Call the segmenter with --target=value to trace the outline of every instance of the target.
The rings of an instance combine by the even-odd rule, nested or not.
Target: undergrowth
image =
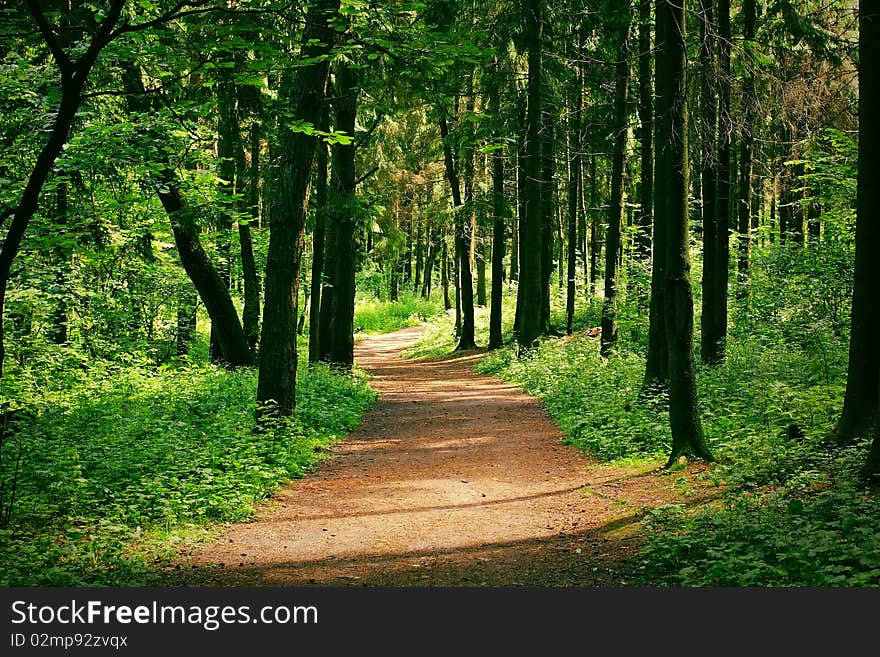
[[[354,321],[355,332],[368,334],[386,332],[402,328],[417,326],[431,319],[442,311],[442,303],[435,298],[431,300],[424,299],[408,291],[403,293],[398,301],[394,302],[372,299],[364,299],[359,301],[356,306]]]
[[[283,482],[305,475],[326,453],[323,449],[352,430],[376,396],[360,375],[345,378],[322,367],[302,368],[298,378],[296,419],[263,432],[254,431],[256,372],[251,370],[228,371],[204,364],[154,370],[140,365],[104,365],[50,376],[21,373],[14,381],[4,378],[4,398],[27,400],[13,416],[26,417],[3,442],[3,504],[10,514],[0,531],[0,585],[144,585],[152,577],[151,559],[167,550],[170,538],[192,528],[248,519],[256,501],[268,498]]]

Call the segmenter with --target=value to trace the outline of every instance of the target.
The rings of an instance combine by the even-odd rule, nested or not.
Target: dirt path
[[[476,374],[471,367],[478,354],[459,355],[440,361],[404,360],[397,354],[418,338],[419,327],[364,339],[356,348],[356,362],[374,375],[371,383],[382,395],[373,409],[366,414],[360,428],[333,449],[336,456],[321,465],[315,474],[296,482],[277,495],[274,502],[260,508],[254,521],[230,527],[218,541],[197,547],[183,566],[188,584],[254,585],[511,586],[625,585],[630,575],[622,562],[634,553],[639,537],[632,532],[647,509],[677,499],[672,484],[683,475],[665,475],[633,469],[599,466],[560,442],[561,434],[535,399],[494,378]]]

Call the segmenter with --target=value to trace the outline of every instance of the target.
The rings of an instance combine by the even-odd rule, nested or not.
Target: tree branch
[[[379,114],[372,125],[356,142],[354,146],[355,150],[359,149],[368,138],[369,138],[379,125],[384,117],[380,114]]]
[[[356,188],[356,186],[364,181],[379,170],[380,167],[377,165],[357,179],[354,184]]]
[[[68,76],[71,72],[73,68],[73,64],[63,49],[56,34],[46,18],[39,4],[36,0],[26,0],[27,9],[33,18],[60,71],[63,76]]]
[[[219,8],[204,7],[211,2],[208,0],[181,0],[173,8],[162,14],[154,19],[135,24],[131,24],[127,23],[122,25],[110,34],[108,40],[111,41],[122,34],[144,30],[167,22],[183,16],[206,13],[212,11],[218,10]],[[193,8],[189,11],[182,11],[188,7]]]
[[[86,52],[76,61],[75,68],[84,77],[88,74],[95,63],[100,53],[115,37],[112,36],[113,29],[119,21],[120,16],[125,4],[125,0],[114,0],[97,29],[95,35],[92,39]]]

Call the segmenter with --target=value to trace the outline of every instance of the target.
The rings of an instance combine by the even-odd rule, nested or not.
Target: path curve
[[[421,327],[366,338],[356,345],[356,364],[372,373],[371,385],[381,394],[377,403],[364,417],[359,429],[333,448],[334,455],[309,476],[286,487],[271,504],[260,506],[253,521],[229,527],[217,541],[194,548],[186,561],[187,582],[202,585],[331,586],[354,585],[409,586],[566,586],[626,585],[629,575],[619,565],[634,552],[638,537],[626,531],[649,508],[672,500],[671,482],[644,470],[601,467],[561,442],[562,435],[535,398],[494,377],[477,375],[471,366],[480,353],[465,353],[434,361],[401,359],[399,352],[419,339]]]

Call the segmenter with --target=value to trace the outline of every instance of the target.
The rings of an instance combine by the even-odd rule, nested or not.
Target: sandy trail
[[[372,373],[371,385],[382,395],[364,418],[360,428],[333,448],[334,456],[309,477],[295,482],[258,510],[254,521],[229,527],[217,541],[194,548],[177,571],[191,584],[290,586],[378,585],[383,586],[624,586],[631,574],[621,564],[634,553],[640,536],[632,531],[648,508],[676,500],[672,477],[642,470],[601,466],[561,443],[561,433],[535,399],[495,378],[476,374],[471,366],[480,353],[459,354],[437,361],[401,359],[398,352],[417,340],[420,327],[367,338],[356,345],[356,363]]]

